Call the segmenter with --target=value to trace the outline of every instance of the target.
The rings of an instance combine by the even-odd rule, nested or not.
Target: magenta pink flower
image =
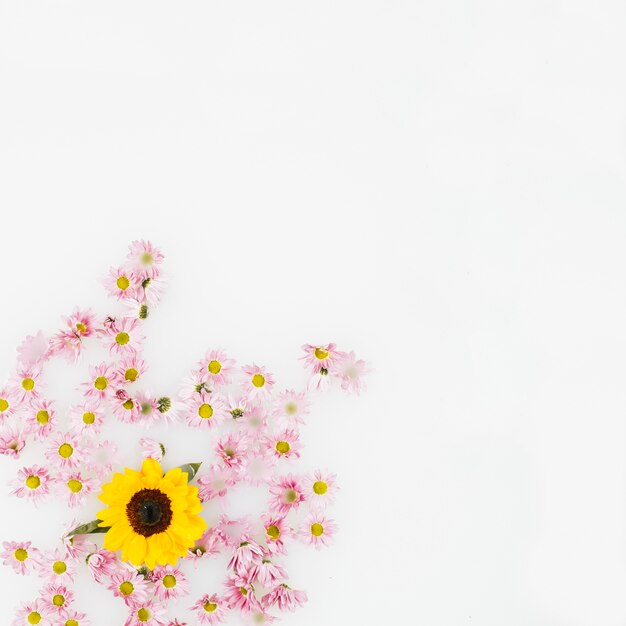
[[[186,408],[186,417],[188,425],[197,428],[207,428],[212,429],[229,417],[225,404],[221,397],[215,393],[208,393],[202,392],[188,399],[185,404]]]
[[[14,427],[4,429],[4,431],[0,433],[0,454],[16,459],[20,457],[20,453],[25,448],[26,441],[22,433]]]
[[[4,559],[3,564],[12,567],[15,572],[22,575],[30,574],[40,558],[40,553],[38,549],[32,546],[31,542],[2,542],[3,549],[0,553],[0,558]]]
[[[298,534],[302,538],[304,542],[314,546],[317,550],[323,546],[327,546],[331,543],[337,527],[334,521],[326,518],[322,513],[314,511],[306,517]]]
[[[287,584],[283,583],[274,588],[271,592],[262,597],[262,601],[263,607],[268,608],[277,604],[281,611],[287,610],[293,612],[298,605],[303,606],[308,599],[307,594],[303,591],[291,589]]]
[[[185,575],[182,570],[171,565],[158,566],[153,570],[150,578],[155,586],[155,597],[162,602],[167,602],[172,599],[176,599],[189,594],[189,584]]]
[[[68,470],[54,480],[59,492],[66,500],[69,507],[73,508],[82,504],[84,500],[96,487],[96,483],[93,478],[88,477],[79,470]]]
[[[215,450],[216,454],[226,466],[240,471],[247,457],[247,452],[251,443],[249,438],[245,433],[239,432],[234,432],[218,440]]]
[[[83,340],[95,334],[96,322],[95,316],[91,310],[80,311],[77,308],[70,316],[64,317],[65,327],[53,336],[49,343],[50,355],[62,355],[72,361],[77,361],[83,348]]]
[[[199,487],[199,497],[204,502],[217,497],[223,497],[227,494],[228,489],[237,483],[238,479],[236,471],[231,467],[214,464],[208,468],[208,473],[197,479]]]
[[[226,600],[216,594],[205,594],[190,608],[195,611],[195,616],[200,624],[215,624],[222,623],[225,617],[225,611],[228,607]]]
[[[127,357],[134,355],[140,350],[145,338],[140,329],[140,323],[137,319],[123,318],[115,320],[115,323],[107,327],[103,335],[103,340],[111,353]]]
[[[305,479],[305,491],[306,497],[312,508],[323,508],[333,503],[337,492],[339,488],[336,484],[336,475],[328,472],[324,472],[318,469],[311,474],[307,475]]]
[[[230,560],[227,567],[234,570],[239,575],[244,576],[251,566],[260,562],[264,555],[263,550],[255,541],[251,539],[249,535],[245,534],[241,538],[239,543],[235,549],[233,555]]]
[[[165,615],[167,610],[165,606],[156,603],[152,601],[148,601],[132,607],[129,615],[123,626],[165,626]]]
[[[243,367],[244,378],[243,385],[243,390],[249,399],[254,399],[258,398],[263,399],[268,398],[271,394],[272,388],[275,382],[272,374],[267,371],[265,367],[259,366],[254,363]]]
[[[285,568],[265,557],[261,561],[261,562],[255,565],[254,577],[262,586],[270,588],[275,586],[279,581],[283,581],[288,577]]]
[[[45,454],[47,459],[61,469],[68,469],[75,468],[81,464],[85,458],[85,448],[80,445],[79,435],[69,433],[59,433],[52,438]]]
[[[37,571],[39,575],[56,584],[68,584],[73,582],[74,575],[76,568],[76,563],[73,561],[65,548],[57,548],[51,552],[43,552],[37,564]]]
[[[123,567],[118,572],[111,575],[110,581],[106,587],[113,592],[114,596],[122,598],[127,605],[131,607],[138,607],[145,603],[150,595],[152,590],[152,584],[135,570],[128,567]]]
[[[336,368],[338,374],[341,380],[341,387],[344,391],[353,392],[357,394],[366,389],[363,380],[364,376],[372,370],[366,361],[356,358],[355,353],[351,351],[340,360]]]
[[[72,609],[61,611],[60,618],[59,626],[90,626],[91,622],[84,613]]]
[[[39,365],[20,366],[11,381],[11,390],[18,403],[30,402],[40,397],[43,390],[43,384],[41,378],[41,370]]]
[[[101,400],[111,396],[114,391],[112,385],[115,381],[115,372],[114,365],[103,362],[97,366],[89,366],[89,370],[90,378],[89,382],[82,384],[84,396],[91,397]]]
[[[160,266],[163,262],[164,256],[161,251],[150,242],[143,240],[136,240],[131,243],[127,257],[131,269],[139,275],[142,279],[149,278],[155,278],[159,276],[160,272]]]
[[[140,421],[141,417],[141,407],[137,400],[133,398],[123,389],[118,389],[110,402],[113,414],[123,423],[136,423]]]
[[[305,392],[297,392],[292,390],[288,390],[281,393],[275,401],[274,408],[272,415],[280,419],[282,423],[292,428],[298,424],[305,424],[304,416],[308,415],[310,403]]]
[[[103,282],[104,286],[109,296],[119,299],[126,299],[134,297],[137,289],[141,282],[139,278],[135,275],[133,271],[128,268],[121,267],[115,268],[111,267]]]
[[[228,577],[225,583],[226,590],[224,598],[230,608],[237,608],[243,613],[248,613],[262,608],[261,604],[255,593],[254,587],[249,580],[238,575],[234,575]]]
[[[299,458],[302,446],[299,440],[299,433],[293,429],[287,429],[279,433],[266,437],[264,446],[277,458]]]
[[[70,421],[72,432],[83,435],[98,434],[103,426],[105,418],[104,406],[97,398],[91,398],[82,404],[74,406],[70,408]]]
[[[41,590],[41,598],[51,615],[55,613],[59,614],[70,607],[74,600],[74,592],[64,584],[49,583]]]
[[[88,555],[86,561],[90,572],[94,580],[101,584],[105,577],[110,577],[119,571],[120,563],[116,554],[105,549],[101,549]]]
[[[304,491],[300,479],[290,474],[285,476],[274,478],[270,486],[270,492],[273,497],[270,503],[271,510],[283,516],[287,514],[290,510],[298,508],[301,502],[305,500]]]
[[[18,610],[14,619],[11,624],[14,626],[32,626],[33,624],[37,624],[37,626],[53,626],[51,620],[51,615],[47,607],[41,599],[36,599],[36,600],[24,603],[22,605]]]
[[[224,350],[208,350],[205,356],[199,363],[199,369],[203,380],[209,381],[214,386],[230,385],[235,369],[235,360],[228,357]]]
[[[265,532],[265,539],[268,552],[272,554],[278,553],[287,554],[284,540],[294,535],[292,530],[288,524],[285,517],[281,516],[274,516],[267,514],[261,516]]]
[[[49,495],[51,483],[51,478],[46,468],[35,465],[29,467],[25,467],[19,470],[17,477],[11,484],[15,489],[10,493],[20,498],[25,497],[36,503],[40,502]]]
[[[40,397],[31,401],[26,410],[24,417],[24,422],[26,427],[27,433],[33,435],[35,439],[45,439],[54,430],[56,422],[56,413],[53,402],[45,400]]]
[[[115,380],[118,385],[126,385],[131,384],[140,379],[147,370],[147,363],[137,354],[131,354],[118,363],[115,370]]]
[[[15,414],[17,408],[17,397],[14,389],[10,387],[6,387],[0,390],[0,425],[8,418]]]

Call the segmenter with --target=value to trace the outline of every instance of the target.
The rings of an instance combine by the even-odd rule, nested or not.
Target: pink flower
[[[162,276],[159,277],[145,278],[141,281],[135,296],[138,306],[134,304],[132,308],[138,308],[139,317],[145,319],[148,314],[148,307],[153,307],[159,304],[165,290],[165,282]],[[141,305],[147,305],[144,314],[141,314]]]
[[[250,581],[238,575],[228,577],[225,583],[226,589],[224,598],[230,608],[239,608],[242,613],[248,613],[262,608],[258,598],[256,597],[254,588]]]
[[[183,380],[179,393],[180,397],[185,400],[197,398],[197,395],[203,393],[208,394],[213,391],[213,382],[206,378],[203,373],[196,371],[191,371]]]
[[[152,439],[146,438],[140,438],[139,442],[142,449],[142,454],[143,458],[151,458],[155,460],[160,462],[165,454],[165,450],[164,445]]]
[[[39,549],[32,547],[31,542],[2,542],[3,549],[0,553],[0,558],[4,559],[3,564],[11,566],[16,573],[23,575],[30,574],[40,557]]]
[[[49,344],[50,354],[66,356],[70,361],[77,361],[83,349],[83,339],[87,338],[94,335],[96,325],[95,316],[91,310],[80,311],[78,308],[68,317],[64,317],[65,327],[52,337]]]
[[[60,626],[90,626],[91,622],[84,613],[80,612],[71,609],[69,610],[64,610],[60,615]]]
[[[25,446],[26,441],[21,432],[14,427],[12,427],[4,430],[0,435],[0,454],[8,456],[15,459],[19,458],[21,452]]]
[[[223,421],[229,416],[224,403],[220,396],[214,393],[207,393],[203,392],[190,398],[186,402],[187,425],[198,428],[213,428]]]
[[[259,563],[263,556],[263,549],[247,535],[243,535],[238,546],[236,547],[227,567],[234,570],[237,574],[244,576],[252,564],[253,565]]]
[[[299,440],[299,433],[295,430],[291,429],[287,429],[278,434],[266,437],[265,446],[276,458],[299,458],[302,446]]]
[[[307,594],[303,591],[291,589],[287,584],[283,583],[276,587],[269,593],[262,597],[262,601],[263,607],[268,608],[277,604],[281,611],[287,610],[292,612],[296,610],[297,605],[303,606],[308,599]]]
[[[268,614],[263,608],[255,610],[245,616],[244,617],[244,623],[249,626],[263,626],[267,625],[272,624],[280,618]]]
[[[89,366],[90,381],[81,385],[84,389],[83,394],[88,397],[92,397],[101,400],[110,396],[113,392],[112,384],[115,380],[114,375],[114,365],[102,362],[99,366]]]
[[[39,397],[43,389],[43,385],[41,379],[41,368],[37,365],[20,366],[11,381],[11,389],[15,397],[17,402],[22,403],[26,401],[31,401]]]
[[[331,343],[324,345],[325,344],[316,345],[306,344],[301,347],[305,353],[302,358],[315,375],[323,370],[332,371],[336,362],[343,357],[343,353],[336,350],[336,344]]]
[[[141,417],[141,407],[138,402],[134,399],[123,389],[118,389],[111,401],[112,409],[113,414],[123,423],[136,423],[140,421]]]
[[[136,401],[140,408],[140,422],[148,426],[150,426],[159,422],[164,418],[159,408],[159,400],[147,392],[139,391],[136,395]]]
[[[190,608],[196,611],[195,616],[200,624],[215,624],[223,622],[225,615],[225,610],[228,606],[226,600],[216,594],[211,595],[205,594]]]
[[[138,354],[132,354],[120,361],[115,370],[115,378],[117,383],[121,385],[126,385],[134,383],[141,378],[147,369],[147,365],[144,360],[140,358]]]
[[[337,529],[335,522],[327,518],[318,512],[313,512],[306,517],[298,534],[307,543],[316,547],[316,549],[329,545]]]
[[[28,335],[17,349],[18,355],[18,363],[24,367],[28,367],[37,365],[43,362],[48,356],[48,341],[41,330],[34,336]]]
[[[155,595],[158,600],[164,602],[181,597],[189,593],[189,585],[186,577],[182,570],[171,565],[159,566],[152,571],[151,579],[155,586]]]
[[[28,433],[33,435],[37,439],[41,439],[45,438],[51,433],[54,428],[56,420],[56,414],[53,402],[37,398],[32,401],[27,409],[25,420],[26,427]]]
[[[61,469],[65,469],[74,468],[81,464],[85,457],[85,449],[80,446],[79,438],[76,434],[69,433],[59,433],[53,437],[49,446],[46,451],[46,458]]]
[[[244,366],[243,371],[245,376],[243,384],[244,391],[249,399],[260,398],[266,398],[271,394],[271,390],[275,382],[272,374],[267,372],[266,368],[257,365],[253,363],[252,365]]]
[[[43,467],[35,465],[29,467],[25,467],[19,470],[16,480],[11,483],[15,488],[11,493],[21,498],[25,497],[31,500],[35,503],[39,502],[49,495],[51,478],[47,470]]]
[[[287,554],[284,540],[292,536],[293,534],[291,529],[288,525],[285,517],[279,516],[275,516],[264,514],[262,518],[265,534],[265,538],[267,549],[270,554],[274,554],[278,553],[283,554]]]
[[[87,556],[86,561],[93,579],[98,583],[101,583],[105,577],[110,577],[116,573],[117,573],[120,568],[120,562],[116,554],[105,549],[101,549]]]
[[[229,395],[226,405],[229,412],[234,420],[238,420],[244,416],[247,411],[248,403],[248,398],[244,395],[238,397],[234,397]]]
[[[267,427],[268,415],[264,407],[260,405],[250,405],[249,403],[245,414],[239,421],[251,437],[256,438],[262,435]]]
[[[241,469],[247,457],[247,452],[250,445],[250,441],[248,437],[245,433],[238,432],[229,434],[229,435],[218,440],[215,450],[217,455],[227,467],[239,470]]]
[[[341,387],[344,391],[353,392],[357,394],[366,389],[362,378],[372,370],[366,361],[356,358],[355,354],[352,350],[337,364],[337,372],[341,379]]]
[[[98,434],[103,426],[105,417],[103,405],[97,399],[93,398],[80,405],[76,405],[70,408],[70,422],[73,432],[79,434]]]
[[[135,570],[127,567],[111,575],[110,581],[106,587],[113,592],[114,596],[122,598],[127,605],[131,607],[140,606],[147,601],[152,589],[151,583]]]
[[[228,489],[237,483],[238,478],[235,470],[231,467],[214,464],[209,467],[208,473],[197,479],[199,487],[199,497],[203,503],[217,497],[223,497],[227,494]]]
[[[137,319],[123,318],[120,320],[116,320],[114,324],[105,329],[103,339],[111,353],[123,356],[131,356],[137,353],[140,349],[145,338],[140,329],[140,324]]]
[[[89,459],[87,463],[88,469],[96,474],[99,479],[103,479],[111,473],[113,466],[119,465],[118,456],[118,447],[113,441],[105,440],[89,448]]]
[[[119,299],[125,299],[133,297],[141,281],[130,269],[122,267],[114,268],[112,266],[103,281],[104,286],[109,296]]]
[[[309,413],[309,409],[310,403],[304,391],[299,393],[293,390],[288,390],[281,393],[276,400],[274,407],[273,416],[278,418],[288,427],[293,427],[299,424],[305,424],[303,417]]]
[[[127,257],[129,261],[129,265],[142,279],[149,278],[156,278],[160,273],[160,266],[163,262],[164,256],[159,249],[154,246],[151,242],[143,240],[136,240],[131,243]]]
[[[255,566],[254,576],[261,585],[268,588],[273,587],[280,581],[284,580],[288,577],[285,569],[281,566],[273,562],[267,558],[263,558],[260,563]]]
[[[81,524],[77,519],[72,519],[65,528],[65,532],[62,538],[63,544],[67,554],[70,558],[74,560],[82,558],[92,551],[97,550],[97,546],[90,540],[91,535],[75,535],[69,536],[70,533]]]
[[[38,574],[50,581],[56,584],[67,584],[73,581],[76,565],[71,559],[66,549],[58,548],[53,551],[43,553],[38,563]]]
[[[241,535],[250,534],[251,530],[249,519],[248,517],[237,519],[228,517],[227,515],[221,515],[216,526],[213,529],[214,533],[219,536],[224,545],[229,548],[234,548],[240,543]]]
[[[165,626],[165,619],[166,607],[152,601],[148,601],[132,607],[130,614],[125,622],[124,626]]]
[[[305,500],[304,490],[299,479],[291,474],[285,476],[274,478],[270,486],[270,492],[273,498],[270,502],[270,508],[275,512],[283,516],[287,514],[290,510],[295,509]]]
[[[94,479],[84,476],[82,472],[78,470],[70,470],[61,477],[58,477],[55,481],[59,488],[60,493],[65,496],[69,507],[73,508],[82,504],[89,493],[93,491],[96,486]]]
[[[338,489],[336,482],[336,475],[328,472],[322,472],[319,468],[305,478],[305,494],[312,508],[322,508],[333,503]]]
[[[36,623],[39,626],[52,626],[51,617],[49,610],[41,599],[36,599],[34,601],[23,603],[12,622],[12,626],[31,626]]]
[[[206,355],[199,363],[199,368],[204,380],[210,380],[213,386],[218,386],[227,385],[232,381],[232,377],[235,370],[235,360],[227,357],[226,352],[222,350],[214,350],[207,351]]]
[[[57,613],[57,614],[70,607],[74,600],[74,592],[69,588],[62,584],[51,583],[45,586],[41,593],[41,598],[48,610],[52,614]]]
[[[190,549],[187,556],[184,558],[193,561],[195,567],[197,567],[199,559],[210,557],[219,554],[222,541],[220,534],[215,532],[215,529],[209,528],[195,543],[194,548]]]
[[[258,450],[248,455],[244,462],[241,472],[244,480],[250,484],[254,485],[258,485],[270,482],[273,474],[273,470],[276,463],[276,457],[266,450]]]
[[[15,414],[17,407],[17,400],[15,392],[11,387],[6,387],[0,390],[0,425],[8,418]]]

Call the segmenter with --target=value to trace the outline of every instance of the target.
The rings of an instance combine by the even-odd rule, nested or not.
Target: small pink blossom
[[[337,373],[341,380],[341,387],[344,391],[353,392],[357,394],[366,389],[363,379],[366,374],[370,373],[371,369],[368,363],[361,359],[357,359],[354,352],[352,351],[341,360],[337,366]]]
[[[92,398],[79,405],[75,405],[70,408],[70,424],[73,432],[81,435],[98,434],[103,426],[105,418],[104,406],[99,400]]]
[[[252,365],[244,366],[243,371],[244,375],[243,388],[248,398],[252,399],[259,398],[263,399],[270,396],[272,388],[275,382],[272,374],[267,371],[265,367],[259,366],[253,363]]]
[[[142,449],[142,454],[143,458],[151,458],[155,460],[160,462],[165,454],[165,450],[164,445],[152,439],[142,437],[139,441],[140,445]]]
[[[310,402],[305,392],[297,392],[293,390],[288,390],[281,393],[276,400],[274,405],[273,416],[278,418],[288,427],[292,427],[305,423],[304,417],[309,413]]]
[[[112,266],[103,281],[104,286],[109,296],[119,299],[125,299],[133,297],[141,281],[132,270],[123,267],[113,268]]]
[[[146,426],[150,426],[160,422],[163,416],[159,409],[159,403],[158,399],[148,393],[143,391],[138,391],[135,398],[140,410],[139,421]]]
[[[248,408],[248,400],[245,395],[237,396],[233,396],[229,395],[226,403],[226,407],[231,416],[234,420],[238,420],[243,417],[246,413]]]
[[[264,587],[272,588],[280,581],[284,581],[287,577],[287,573],[284,567],[278,564],[273,562],[268,558],[263,558],[259,563],[255,565],[254,574],[254,578]]]
[[[204,380],[210,380],[213,386],[221,386],[230,384],[235,370],[235,360],[228,357],[225,351],[215,349],[207,351],[204,358],[199,363],[199,368]]]
[[[294,429],[287,429],[277,434],[266,437],[265,442],[265,447],[277,458],[285,459],[294,458],[299,458],[302,445],[299,440],[299,433]]]
[[[199,484],[199,497],[203,503],[217,497],[223,497],[227,494],[228,489],[237,483],[238,479],[236,471],[231,467],[214,464],[208,468],[208,473],[198,478],[196,482]]]
[[[41,330],[34,336],[30,335],[26,337],[17,349],[18,355],[18,363],[24,367],[28,367],[37,365],[47,358],[49,347],[48,341]]]
[[[81,464],[85,458],[86,454],[85,448],[80,445],[80,441],[78,435],[69,432],[57,434],[53,437],[45,454],[47,459],[61,469],[66,469],[75,468]]]
[[[271,592],[262,597],[262,601],[263,607],[268,608],[277,604],[279,609],[283,612],[287,610],[293,612],[298,605],[303,606],[308,599],[306,592],[292,589],[284,583],[282,583],[274,588]]]
[[[103,334],[103,340],[111,353],[126,357],[134,355],[140,350],[145,338],[140,329],[140,324],[138,320],[128,318],[116,319],[114,324],[108,327]]]
[[[0,553],[0,558],[4,559],[3,564],[11,567],[17,573],[23,575],[28,574],[32,572],[40,557],[40,553],[38,549],[32,546],[31,542],[2,542],[3,549]]]
[[[215,450],[216,454],[226,466],[237,470],[241,469],[247,457],[247,452],[251,443],[249,437],[244,433],[236,432],[228,435],[218,440]]]
[[[18,610],[14,619],[11,623],[12,626],[31,626],[35,623],[38,626],[52,626],[52,615],[43,601],[39,599],[24,603]]]
[[[91,626],[91,621],[87,618],[86,614],[72,609],[61,611],[60,618],[59,626],[66,626],[70,624],[76,623],[77,626]]]
[[[0,433],[0,454],[16,459],[20,458],[20,453],[25,448],[26,440],[22,433],[16,427],[10,427],[1,432]]]
[[[195,615],[200,625],[222,623],[225,617],[225,611],[228,607],[226,600],[216,594],[204,594],[190,609],[195,611]]]
[[[51,614],[55,613],[59,614],[70,607],[74,600],[74,592],[69,588],[66,585],[53,583],[50,583],[44,587],[40,594],[42,600]]]
[[[152,589],[151,583],[135,570],[129,567],[123,569],[111,575],[107,588],[112,591],[114,596],[122,598],[127,605],[132,607],[139,606],[147,601]]]
[[[76,563],[73,561],[65,548],[57,548],[51,552],[43,552],[38,564],[37,571],[39,575],[56,584],[68,584],[73,582],[74,575],[76,568]]]
[[[90,539],[91,535],[84,535],[78,534],[70,536],[70,533],[81,524],[77,519],[73,519],[66,525],[64,534],[62,537],[62,541],[67,554],[71,559],[75,560],[83,558],[88,554],[98,549],[95,544]]]
[[[78,361],[84,346],[83,340],[94,335],[96,327],[96,318],[91,310],[82,311],[77,308],[70,316],[64,317],[65,326],[50,339],[49,347],[51,355],[63,355],[71,361]]]
[[[0,425],[8,418],[15,414],[17,407],[17,397],[14,389],[10,387],[6,387],[0,390]]]
[[[114,365],[102,362],[97,366],[89,366],[89,370],[90,378],[89,382],[82,383],[83,391],[84,395],[102,400],[111,396],[114,391],[112,384],[115,382],[115,372]]]
[[[129,252],[127,256],[130,268],[142,278],[155,278],[159,275],[164,256],[160,250],[149,241],[141,240],[136,240],[131,243],[129,247]]]
[[[317,549],[330,544],[337,529],[337,526],[334,521],[326,518],[322,513],[317,512],[313,512],[306,517],[298,534],[304,542],[314,546]]]
[[[152,572],[150,577],[155,586],[155,595],[158,600],[164,602],[184,596],[189,593],[189,584],[185,575],[182,570],[171,565],[157,566]]]
[[[303,345],[302,350],[306,353],[302,358],[315,375],[324,370],[328,372],[333,370],[335,363],[343,357],[343,353],[337,350],[334,343],[316,345],[308,344]]]
[[[248,613],[254,610],[258,610],[262,608],[261,604],[255,593],[254,587],[249,580],[238,575],[234,575],[228,577],[225,583],[226,589],[224,597],[230,608],[237,608],[243,613]]]
[[[17,371],[12,378],[11,383],[11,390],[18,403],[30,402],[40,397],[43,390],[43,384],[41,378],[41,370],[39,365],[18,366]]]
[[[82,504],[87,496],[95,489],[96,485],[94,479],[86,476],[79,470],[70,470],[63,473],[63,475],[55,479],[55,484],[57,485],[59,493],[66,498],[67,503],[70,508],[76,507]]]
[[[258,450],[246,456],[241,472],[244,480],[248,483],[256,486],[270,482],[272,478],[274,467],[277,461],[276,457],[266,450]]]
[[[274,478],[270,486],[270,492],[273,497],[270,503],[270,508],[275,512],[281,515],[286,515],[290,510],[298,508],[300,504],[305,500],[304,490],[302,485],[300,479],[290,474],[285,476]]]
[[[102,583],[105,577],[110,577],[116,573],[119,569],[120,563],[116,554],[105,549],[101,549],[87,556],[86,561],[93,579],[98,583]]]
[[[165,615],[167,610],[165,606],[152,601],[148,601],[139,604],[132,607],[129,615],[123,626],[165,626]]]
[[[288,524],[285,517],[281,516],[276,516],[265,514],[261,516],[265,533],[265,538],[267,549],[270,554],[285,554],[287,553],[284,541],[293,536],[292,530]]]
[[[231,518],[226,515],[221,515],[216,525],[213,529],[215,534],[219,536],[224,546],[231,548],[235,548],[240,542],[242,535],[251,534],[251,528],[250,521],[247,516],[242,518]]]
[[[147,363],[137,354],[132,354],[121,360],[116,366],[115,373],[115,380],[118,385],[128,385],[140,380],[147,370]]]
[[[229,417],[225,404],[221,397],[215,393],[207,393],[203,392],[188,399],[185,404],[186,408],[187,425],[198,428],[207,428],[212,429]]]
[[[90,471],[94,472],[97,476],[101,480],[109,475],[112,471],[113,467],[119,465],[118,447],[113,441],[105,440],[91,447],[90,446],[87,467]]]
[[[56,424],[56,413],[53,402],[41,398],[37,398],[30,403],[25,414],[25,424],[28,433],[33,435],[37,439],[43,439],[49,436]]]
[[[264,406],[257,404],[255,405],[249,404],[247,408],[246,412],[239,422],[246,430],[249,435],[254,438],[260,437],[264,432],[268,424],[268,414]]]
[[[46,468],[35,465],[29,467],[25,467],[19,470],[17,477],[11,484],[15,489],[10,493],[20,498],[24,497],[31,500],[36,504],[48,496],[50,492],[51,478]]]
[[[205,558],[209,558],[220,553],[222,541],[221,536],[210,527],[201,537],[200,539],[196,540],[193,548],[189,549],[188,555],[184,558],[191,560],[196,568],[200,559]]]
[[[238,575],[245,575],[251,565],[259,563],[264,556],[263,549],[253,540],[247,534],[242,536],[227,566],[229,569],[233,569]]]
[[[136,423],[140,421],[141,417],[141,405],[123,389],[118,389],[110,402],[113,414],[123,423]]]
[[[333,503],[337,492],[339,488],[336,483],[336,475],[328,472],[322,471],[318,469],[305,477],[305,494],[312,508],[323,508]]]

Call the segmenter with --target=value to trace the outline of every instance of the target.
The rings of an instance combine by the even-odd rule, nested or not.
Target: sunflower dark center
[[[172,517],[171,502],[167,495],[158,489],[144,489],[135,493],[127,505],[126,509],[127,517],[134,531],[146,537],[165,531],[169,527]]]

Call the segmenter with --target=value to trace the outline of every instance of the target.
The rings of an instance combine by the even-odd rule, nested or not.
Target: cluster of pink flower
[[[136,389],[147,368],[141,354],[144,337],[141,325],[163,294],[162,253],[148,241],[133,241],[125,264],[110,271],[104,282],[108,293],[125,304],[122,316],[98,318],[91,310],[77,310],[64,320],[64,328],[47,340],[42,333],[27,338],[18,350],[18,363],[15,374],[0,393],[0,454],[18,459],[28,440],[43,442],[48,463],[21,468],[12,484],[16,496],[38,502],[52,495],[62,495],[70,507],[77,507],[114,470],[116,445],[98,437],[110,413],[125,423],[180,422],[192,428],[209,429],[215,432],[213,449],[203,461],[209,461],[197,481],[202,502],[217,501],[224,512],[225,496],[240,483],[265,487],[269,494],[267,509],[259,519],[236,519],[222,513],[217,523],[207,530],[184,560],[195,563],[225,552],[230,558],[223,593],[204,594],[191,607],[197,624],[221,623],[228,611],[236,610],[258,625],[275,621],[271,608],[292,611],[306,600],[306,594],[288,586],[286,569],[274,558],[286,555],[288,543],[295,538],[319,548],[329,543],[337,527],[326,515],[327,505],[332,503],[337,489],[335,475],[319,470],[301,475],[285,472],[291,460],[300,458],[301,445],[299,429],[309,411],[309,392],[329,387],[334,381],[345,391],[361,392],[368,366],[353,353],[340,352],[335,345],[303,345],[304,361],[310,373],[307,391],[276,390],[274,376],[264,367],[255,364],[239,367],[223,350],[209,350],[190,373],[176,398],[158,397]],[[105,585],[130,608],[126,626],[180,626],[186,623],[165,618],[168,602],[189,594],[188,578],[180,568],[168,565],[148,571],[120,561],[118,555],[97,547],[87,535],[69,535],[73,521],[60,546],[49,552],[38,550],[29,542],[4,542],[0,557],[20,575],[35,571],[48,582],[36,600],[21,606],[13,625],[88,626],[87,616],[73,609],[74,593],[70,587],[78,562],[85,558],[95,581]],[[81,384],[82,400],[70,408],[68,424],[62,424],[53,401],[46,396],[43,377],[45,362],[58,355],[77,361],[91,338],[103,342],[114,360],[89,367],[89,380]],[[140,439],[144,454],[161,462],[165,446],[149,438]]]

